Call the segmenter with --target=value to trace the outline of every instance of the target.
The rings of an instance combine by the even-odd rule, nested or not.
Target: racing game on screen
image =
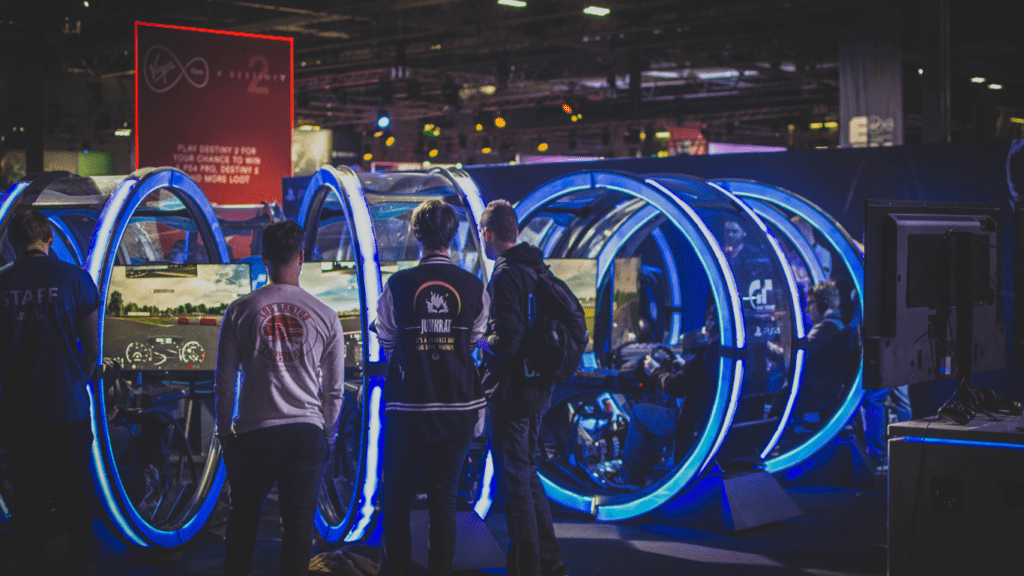
[[[155,371],[214,371],[216,364],[217,345],[221,320],[226,307],[237,298],[251,291],[249,264],[157,264],[159,265],[113,266],[105,314],[104,357],[119,361],[126,370]]]

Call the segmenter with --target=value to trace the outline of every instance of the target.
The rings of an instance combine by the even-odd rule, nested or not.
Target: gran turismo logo
[[[166,47],[159,45],[153,45],[147,51],[143,61],[143,75],[147,84],[152,91],[162,93],[171,89],[183,79],[197,89],[201,89],[208,83],[210,76],[210,70],[207,61],[201,57],[195,57],[183,65],[178,57]]]

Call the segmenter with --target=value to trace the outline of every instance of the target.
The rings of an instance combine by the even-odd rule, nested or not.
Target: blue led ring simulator
[[[783,189],[758,182],[742,180],[715,180],[715,184],[731,192],[740,198],[760,201],[800,217],[810,224],[824,239],[841,260],[846,271],[852,279],[857,296],[858,310],[863,310],[863,255],[856,247],[851,236],[826,212],[805,198]],[[839,407],[823,426],[801,443],[766,461],[765,470],[770,473],[781,472],[793,467],[808,459],[830,442],[854,415],[863,397],[861,362],[856,362],[857,373]]]
[[[697,256],[710,283],[712,297],[716,306],[722,351],[715,394],[707,421],[690,453],[658,482],[628,494],[610,494],[589,492],[570,486],[539,468],[538,473],[549,497],[563,506],[589,514],[601,521],[613,521],[636,517],[659,507],[684,489],[711,463],[731,424],[740,394],[744,370],[742,356],[746,338],[742,317],[740,296],[725,255],[713,234],[687,202],[665,190],[628,175],[606,172],[583,172],[559,178],[538,188],[515,207],[521,231],[549,205],[576,193],[585,194],[595,191],[614,191],[646,201],[679,230]]]
[[[195,535],[207,520],[219,496],[226,474],[220,455],[220,446],[215,436],[211,440],[207,460],[192,498],[177,516],[157,525],[144,519],[130,499],[120,476],[112,449],[108,427],[102,380],[91,382],[87,388],[91,404],[91,422],[94,439],[92,447],[92,464],[94,480],[104,507],[118,530],[129,542],[142,547],[156,546],[171,547],[182,544]],[[116,255],[132,216],[150,194],[167,190],[178,199],[195,222],[212,261],[229,262],[227,247],[210,203],[196,184],[184,173],[172,168],[139,170],[120,183],[103,208],[86,261],[86,267],[103,298],[104,310]],[[101,358],[103,351],[104,314],[99,316]]]
[[[362,347],[362,406],[354,413],[343,408],[343,417],[360,415],[358,456],[350,501],[342,502],[327,489],[328,476],[322,486],[314,523],[320,535],[328,542],[353,542],[365,538],[375,517],[381,466],[383,376],[379,366],[384,360],[376,334],[368,329],[374,316],[382,288],[376,241],[372,222],[361,185],[355,173],[346,167],[336,168],[325,166],[314,174],[305,191],[298,220],[305,230],[306,266],[315,266],[313,251],[322,210],[326,204],[339,205],[353,255],[359,292],[359,316]],[[340,458],[349,441],[340,428],[334,458]]]
[[[481,279],[486,285],[493,270],[494,260],[488,257],[480,223],[485,207],[482,197],[476,184],[464,170],[458,169],[439,169],[435,171],[451,182],[462,198],[464,205],[468,207],[467,213],[470,229],[474,231],[479,257],[482,263],[481,272]],[[483,472],[480,484],[480,489],[474,496],[473,509],[481,519],[485,519],[492,505],[496,489],[495,482],[495,471],[492,451],[488,443],[486,452]]]

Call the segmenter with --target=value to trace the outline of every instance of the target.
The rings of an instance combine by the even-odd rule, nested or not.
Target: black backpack
[[[541,273],[533,271],[537,279],[534,291],[529,297],[528,324],[526,336],[524,360],[524,374],[527,379],[539,377],[546,383],[558,383],[567,379],[577,371],[588,341],[588,336],[585,313],[579,301],[564,282],[552,274],[549,269]]]

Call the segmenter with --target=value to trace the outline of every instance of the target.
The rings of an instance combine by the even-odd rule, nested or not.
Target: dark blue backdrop
[[[515,203],[546,182],[566,174],[583,170],[614,170],[640,174],[677,173],[706,178],[737,178],[757,180],[790,190],[816,203],[838,220],[854,238],[863,239],[864,203],[866,199],[993,203],[1004,207],[1002,317],[1007,329],[1007,370],[975,376],[975,387],[989,386],[1002,396],[1024,401],[1024,377],[1014,365],[1012,341],[1014,337],[1013,314],[1014,310],[1013,265],[1015,261],[1010,193],[1007,181],[1007,156],[1012,143],[1006,141],[976,144],[906,146],[886,148],[813,150],[776,153],[709,156],[680,156],[664,159],[621,159],[581,163],[470,167],[466,168],[480,188],[485,200],[504,198]],[[953,391],[953,382],[913,385],[911,392],[916,417],[933,414]]]

